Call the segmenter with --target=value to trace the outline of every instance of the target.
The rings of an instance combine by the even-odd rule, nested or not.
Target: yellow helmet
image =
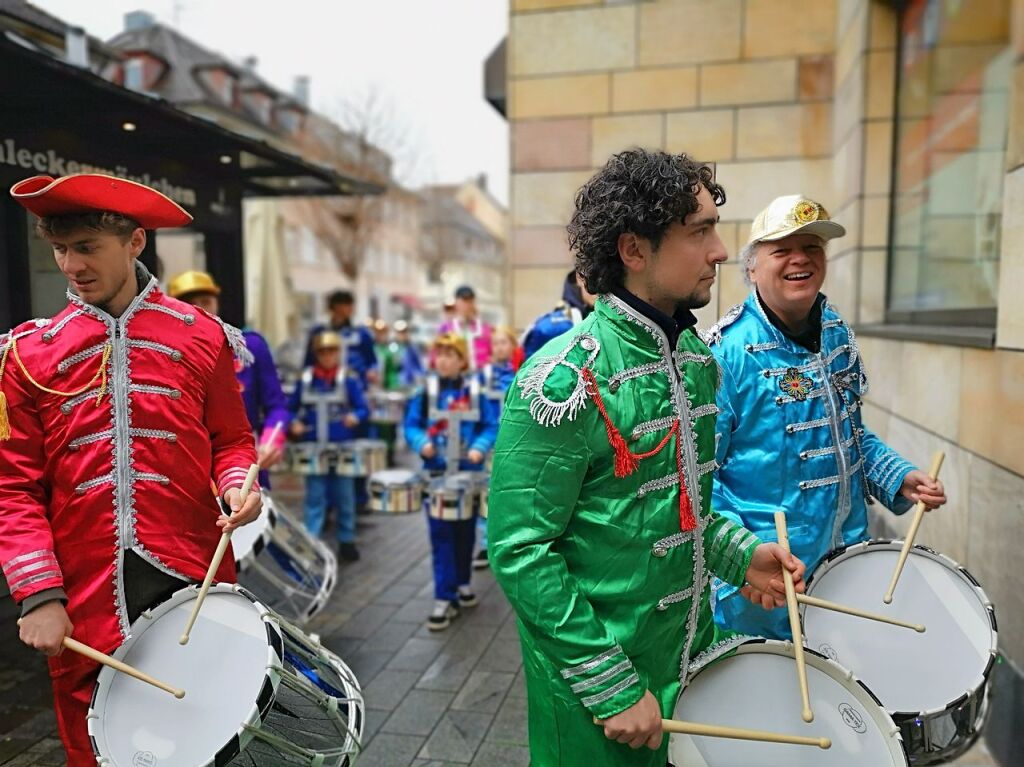
[[[337,349],[342,347],[342,340],[340,335],[333,331],[323,331],[314,335],[312,346],[314,352],[326,349]]]
[[[469,357],[467,343],[464,337],[456,333],[449,332],[438,335],[433,342],[433,349],[445,348],[449,348],[454,350],[462,357],[463,361],[468,361]]]
[[[204,293],[219,296],[222,291],[208,273],[201,271],[191,270],[179,274],[170,281],[167,292],[172,298],[177,298],[194,293]]]

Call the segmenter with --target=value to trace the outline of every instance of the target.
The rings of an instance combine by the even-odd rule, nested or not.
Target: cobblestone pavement
[[[421,767],[462,764],[510,767],[528,764],[525,703],[518,638],[510,609],[488,570],[474,575],[474,585],[480,598],[480,606],[466,611],[446,632],[429,633],[423,624],[433,602],[425,524],[418,515],[360,518],[359,537],[363,560],[342,567],[338,586],[328,607],[307,627],[350,666],[362,684],[367,708],[366,748],[358,763],[366,767]],[[56,737],[44,662],[17,642],[13,601],[0,597],[0,766],[63,765],[63,753]],[[995,764],[980,745],[955,763],[959,767],[988,767]],[[297,497],[285,484],[274,496],[295,510]]]

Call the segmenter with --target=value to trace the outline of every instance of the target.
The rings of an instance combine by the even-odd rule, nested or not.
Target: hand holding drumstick
[[[918,499],[914,512],[914,516],[907,534],[888,588],[883,600],[885,604],[891,604],[896,586],[905,564],[909,552],[913,545],[926,509],[934,508],[922,489],[917,493]],[[938,484],[938,491],[932,491],[940,493],[943,503],[946,499],[941,484],[936,481],[944,459],[944,451],[938,451],[934,456],[929,476],[931,481]],[[920,487],[926,487],[923,483]],[[908,476],[916,472],[911,472]],[[904,480],[905,485],[908,480]]]

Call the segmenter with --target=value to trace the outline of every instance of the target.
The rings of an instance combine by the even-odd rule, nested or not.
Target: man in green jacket
[[[714,181],[711,169],[680,155],[634,150],[615,155],[579,192],[568,235],[588,291],[601,295],[591,316],[573,329],[549,342],[526,363],[508,393],[496,447],[490,491],[491,567],[518,616],[527,686],[532,766],[666,765],[667,740],[662,738],[661,719],[671,717],[690,662],[703,651],[721,652],[730,638],[716,631],[707,599],[711,575],[741,588],[746,597],[769,608],[784,603],[783,566],[790,570],[802,591],[803,565],[776,544],[763,544],[749,531],[710,510],[718,367],[694,329],[693,309],[708,303],[717,265],[728,257],[715,228],[725,192]]]

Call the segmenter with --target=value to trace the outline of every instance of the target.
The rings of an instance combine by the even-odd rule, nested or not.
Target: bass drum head
[[[369,482],[378,487],[410,487],[422,484],[418,474],[413,471],[405,469],[388,469],[374,472],[370,477]]]
[[[252,522],[236,529],[231,537],[231,545],[238,571],[243,571],[248,563],[244,561],[249,555],[254,553],[255,548],[261,549],[269,536],[276,514],[272,501],[269,496],[264,494],[262,501],[262,511],[259,517]]]
[[[246,722],[258,722],[257,702],[262,696],[268,706],[276,688],[276,677],[268,676],[268,668],[280,668],[280,661],[268,638],[271,633],[281,642],[275,618],[245,593],[223,584],[211,587],[185,647],[178,644],[198,592],[194,586],[182,589],[133,624],[131,637],[112,655],[116,658],[186,693],[182,700],[106,666],[101,668],[88,717],[88,728],[99,757],[109,760],[106,764],[127,767],[137,765],[171,765],[193,767],[212,763],[219,750],[230,744]]]
[[[898,728],[862,685],[839,665],[810,652],[805,653],[807,676],[814,721],[809,725],[801,719],[801,700],[791,643],[753,639],[740,647],[735,655],[717,661],[696,672],[681,695],[674,714],[679,720],[831,739],[832,747],[826,751],[816,747],[767,743],[688,735],[671,735],[668,761],[688,767],[907,767]]]
[[[891,712],[919,712],[939,710],[985,683],[985,674],[995,650],[996,636],[984,593],[949,558],[918,547],[911,550],[896,588],[891,606],[882,602],[899,557],[902,542],[879,542],[852,546],[819,565],[806,587],[809,595],[926,626],[925,634],[822,609],[804,608],[803,621],[806,645],[854,670]]]

